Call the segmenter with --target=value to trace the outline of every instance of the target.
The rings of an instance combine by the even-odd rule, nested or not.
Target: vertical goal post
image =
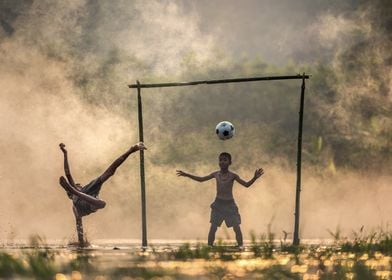
[[[143,116],[141,90],[143,88],[155,88],[170,87],[191,86],[203,84],[216,84],[233,83],[248,82],[263,81],[286,80],[302,80],[300,98],[300,100],[297,146],[297,171],[296,186],[295,209],[294,215],[295,217],[294,224],[293,245],[300,245],[299,232],[300,197],[301,187],[301,175],[302,153],[302,141],[303,119],[304,108],[305,88],[305,80],[310,78],[310,75],[302,74],[295,75],[260,77],[239,78],[212,80],[203,80],[187,82],[155,83],[143,84],[138,81],[134,84],[127,85],[128,87],[137,89],[138,118],[139,134],[139,141],[144,141],[143,122]],[[148,246],[147,235],[147,224],[146,201],[145,181],[144,158],[144,151],[140,150],[140,176],[141,192],[142,226],[142,247],[145,248]]]

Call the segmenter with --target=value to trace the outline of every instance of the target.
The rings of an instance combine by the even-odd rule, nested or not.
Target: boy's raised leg
[[[104,172],[100,177],[100,178],[102,182],[103,183],[115,174],[116,169],[129,157],[129,155],[140,150],[145,150],[147,149],[144,144],[143,142],[139,142],[139,143],[131,147],[130,148],[130,149],[115,160]]]

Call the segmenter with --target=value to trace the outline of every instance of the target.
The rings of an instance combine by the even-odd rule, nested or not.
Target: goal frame
[[[294,217],[295,215],[293,241],[293,245],[297,246],[300,244],[299,233],[300,198],[301,186],[302,145],[303,116],[304,112],[305,86],[305,80],[309,79],[310,75],[303,74],[280,76],[254,77],[237,78],[213,80],[204,80],[185,82],[155,83],[140,83],[138,79],[135,84],[128,85],[128,87],[137,89],[138,117],[139,141],[144,142],[143,121],[142,98],[141,93],[141,89],[152,88],[172,87],[193,86],[203,84],[211,85],[212,84],[237,83],[246,82],[264,81],[285,80],[302,80],[301,88],[298,129],[297,146],[297,166],[296,187],[295,208]],[[142,248],[146,248],[148,246],[147,235],[147,225],[146,202],[146,193],[144,161],[144,151],[140,150],[140,176],[141,192],[142,226]]]

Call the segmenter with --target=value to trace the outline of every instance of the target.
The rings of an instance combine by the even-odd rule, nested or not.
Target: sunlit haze
[[[72,174],[77,182],[85,184],[101,174],[114,159],[139,140],[136,91],[127,87],[138,80],[142,83],[169,82],[307,73],[312,75],[306,83],[300,229],[301,239],[330,238],[329,230],[340,228],[344,236],[359,228],[388,230],[392,209],[391,198],[392,128],[391,1],[319,1],[303,0],[189,1],[86,1],[17,0],[0,2],[0,149],[1,153],[0,168],[0,240],[24,239],[36,233],[51,239],[75,240],[75,225],[71,202],[58,183],[58,177],[64,175],[62,154],[58,146],[61,141],[67,145]],[[175,175],[178,168],[203,177],[218,169],[218,155],[225,150],[233,155],[232,170],[248,181],[252,177],[256,168],[262,167],[266,174],[248,189],[235,184],[234,195],[241,213],[244,238],[249,239],[251,231],[261,234],[270,228],[279,240],[285,232],[293,233],[296,174],[296,158],[300,80],[169,88],[143,89],[145,157],[148,239],[189,239],[206,240],[209,226],[210,206],[215,197],[215,181],[200,183]],[[84,218],[87,239],[141,239],[139,154],[133,154],[103,186],[100,197],[107,202],[106,208]],[[216,124],[224,120],[233,122],[237,134],[228,141],[219,141],[214,132]],[[234,239],[233,231],[222,226],[216,237]]]

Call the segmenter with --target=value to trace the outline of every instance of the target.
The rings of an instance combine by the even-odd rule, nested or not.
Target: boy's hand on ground
[[[259,170],[258,168],[255,172],[254,177],[257,179],[263,175],[264,173],[263,169],[261,167]]]
[[[177,176],[185,176],[188,175],[184,172],[180,170],[176,170],[176,171]]]
[[[65,149],[65,144],[64,143],[60,143],[59,146],[61,150],[65,153],[68,151]]]

